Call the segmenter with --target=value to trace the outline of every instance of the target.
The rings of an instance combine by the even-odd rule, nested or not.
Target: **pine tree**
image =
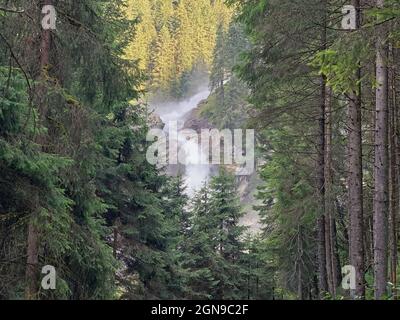
[[[388,210],[389,206],[388,189],[389,186],[388,181],[388,119],[389,112],[388,107],[388,69],[387,65],[388,57],[388,49],[386,41],[387,33],[386,26],[378,27],[378,34],[376,46],[376,80],[377,84],[376,95],[375,145],[374,186],[374,205],[373,221],[374,243],[374,275],[375,299],[379,300],[385,297],[387,293],[388,239]],[[376,0],[376,7],[382,9],[384,6],[385,0]]]
[[[215,236],[213,237],[214,243],[214,249],[217,254],[216,258],[217,260],[215,272],[215,278],[218,282],[214,295],[214,299],[235,299],[240,292],[240,282],[243,278],[244,272],[243,268],[240,263],[244,247],[241,238],[246,228],[239,225],[239,220],[243,215],[238,199],[234,177],[224,169],[220,169],[219,175],[213,178],[210,184],[211,206],[211,210],[213,218],[213,225]],[[232,275],[236,275],[235,279]]]
[[[188,239],[190,239],[192,231],[192,223],[188,206],[189,199],[186,193],[186,187],[182,175],[180,173],[175,177],[170,178],[166,185],[162,199],[163,201],[163,208],[168,226],[168,232],[167,236],[168,242],[168,259],[171,276],[168,282],[168,290],[173,298],[185,298],[186,294],[186,287],[187,279],[190,275],[186,273],[183,265],[187,257],[186,253],[187,251]]]
[[[215,288],[217,280],[215,280],[211,269],[214,263],[215,253],[213,245],[213,236],[212,232],[213,228],[212,220],[209,220],[212,216],[210,198],[210,192],[209,188],[206,184],[194,197],[192,207],[190,220],[192,221],[190,233],[183,239],[186,243],[183,256],[182,265],[188,276],[186,282],[186,297],[193,299],[212,299],[212,292]]]
[[[212,179],[208,188],[207,184],[194,198],[192,217],[192,231],[188,239],[187,252],[187,261],[184,265],[188,270],[190,277],[188,281],[189,297],[193,298],[228,299],[235,299],[243,297],[242,289],[245,287],[246,281],[245,267],[243,265],[245,258],[243,238],[245,227],[239,226],[239,219],[243,216],[237,196],[234,177],[222,168],[220,174]]]
[[[174,66],[175,60],[174,42],[167,27],[163,26],[158,36],[156,44],[155,55],[152,62],[153,66],[153,87],[168,91],[171,83],[175,77],[175,70]]]
[[[135,63],[122,58],[134,23],[126,19],[121,1],[89,2],[76,2],[60,7],[64,15],[58,17],[66,22],[60,25],[58,41],[63,42],[62,51],[48,45],[48,59],[43,59],[42,69],[37,69],[40,48],[33,46],[33,54],[20,49],[30,42],[39,43],[35,38],[39,33],[27,19],[15,24],[15,16],[1,16],[3,42],[9,57],[1,57],[0,65],[9,65],[10,56],[12,61],[11,77],[1,75],[1,90],[5,90],[5,97],[0,98],[1,114],[6,114],[15,124],[2,126],[1,168],[9,174],[2,180],[0,214],[12,217],[0,225],[1,230],[16,228],[13,237],[2,237],[2,242],[8,245],[19,244],[3,258],[7,261],[16,257],[23,257],[28,243],[32,249],[28,266],[20,259],[7,266],[5,272],[13,276],[11,282],[2,282],[1,291],[4,298],[21,298],[26,286],[27,297],[34,298],[107,299],[116,297],[115,276],[118,259],[125,264],[129,280],[123,281],[134,294],[141,294],[137,287],[144,288],[144,296],[169,296],[166,284],[171,275],[166,268],[168,243],[163,242],[168,229],[163,216],[159,191],[165,180],[145,159],[147,110],[141,107],[134,108],[127,102],[138,97],[136,89],[143,79]],[[55,265],[57,272],[57,291],[41,292],[34,275],[40,273],[40,265]],[[27,220],[36,228],[37,241],[35,246],[32,236],[27,240]],[[16,190],[13,197],[20,207],[11,206],[3,201],[12,190]],[[31,98],[34,90],[41,89],[44,94],[35,96],[41,103],[33,104]],[[11,113],[8,107],[14,103],[23,113]],[[8,98],[10,85],[19,91]],[[152,265],[158,266],[157,277],[153,277]],[[95,30],[97,41],[87,41],[95,36],[88,30]],[[17,24],[19,37],[12,37]],[[131,278],[139,277],[140,282],[132,281],[136,286],[132,286]],[[82,23],[78,27],[70,21]],[[29,271],[25,282],[25,268]],[[129,242],[130,248],[123,247]],[[14,50],[20,53],[13,56]]]
[[[207,105],[202,112],[212,124],[221,129],[229,128],[234,129],[244,126],[245,122],[248,117],[248,103],[246,99],[248,93],[248,89],[243,81],[236,76],[233,71],[239,62],[241,54],[250,47],[241,25],[233,20],[229,25],[228,31],[222,36],[223,30],[219,30],[217,44],[214,53],[213,67],[210,76],[210,85],[213,92],[207,102]]]
[[[125,51],[127,59],[134,60],[139,60],[139,67],[143,70],[148,71],[151,58],[151,51],[153,48],[153,43],[157,38],[157,31],[155,26],[151,4],[150,0],[144,0],[136,1],[128,0],[126,11],[127,18],[131,20],[135,19],[139,20],[135,28],[135,32],[130,42]]]

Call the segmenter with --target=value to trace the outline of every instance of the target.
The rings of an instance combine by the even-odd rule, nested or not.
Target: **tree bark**
[[[389,235],[390,257],[390,280],[393,285],[392,295],[395,300],[397,297],[397,262],[398,258],[397,251],[397,215],[399,208],[398,197],[399,183],[397,163],[397,145],[398,143],[396,134],[397,130],[396,129],[397,125],[395,108],[396,98],[394,83],[394,70],[392,70],[390,79],[391,79],[391,99],[389,115],[389,155],[390,159],[389,172]]]
[[[328,285],[330,282],[328,278],[331,263],[326,259],[328,258],[327,251],[327,244],[330,243],[326,241],[328,235],[326,231],[327,222],[325,209],[325,130],[325,125],[326,93],[327,89],[326,84],[326,77],[321,74],[320,81],[320,89],[319,120],[319,128],[318,135],[319,139],[318,144],[318,180],[317,184],[319,195],[319,204],[320,208],[319,212],[319,216],[317,220],[318,236],[318,264],[319,290],[320,298],[323,298],[326,292],[329,292],[329,287]],[[326,8],[326,1],[324,0],[322,4],[324,5],[324,15],[322,18],[321,43],[321,48],[322,50],[326,48],[327,37],[326,22],[326,16],[325,12]]]
[[[329,291],[332,296],[335,294],[335,290],[333,276],[333,268],[332,251],[333,251],[331,239],[331,229],[332,225],[331,222],[333,209],[332,211],[332,171],[331,173],[332,165],[332,151],[331,146],[332,142],[331,127],[331,103],[330,98],[331,96],[329,88],[326,88],[325,107],[325,159],[324,164],[325,186],[325,235],[326,257],[326,264],[328,287]]]
[[[361,84],[357,91],[353,91],[349,93],[348,113],[348,120],[347,124],[348,132],[348,148],[347,152],[348,172],[347,180],[348,184],[348,208],[350,224],[349,231],[349,250],[350,264],[355,267],[356,273],[356,288],[350,292],[353,298],[362,299],[365,297],[365,280],[364,276],[365,268],[364,264],[363,229],[363,190],[362,183],[363,179],[362,166],[362,138],[361,115]],[[357,9],[357,28],[360,27],[360,0],[352,0],[352,5]],[[361,79],[361,69],[359,67],[354,81]]]
[[[399,167],[399,163],[400,159],[399,154],[400,147],[399,140],[399,110],[397,107],[397,92],[396,88],[397,74],[397,61],[398,53],[397,49],[391,46],[389,52],[392,63],[391,74],[391,109],[390,113],[391,117],[391,131],[390,135],[391,139],[390,145],[391,145],[390,153],[391,161],[391,172],[390,176],[391,182],[391,193],[390,197],[391,201],[390,216],[390,273],[391,277],[390,279],[393,285],[393,299],[398,300],[397,279],[398,249],[398,226],[400,205],[399,188],[400,190],[399,177],[400,172]]]
[[[320,298],[322,298],[327,291],[328,293],[327,265],[326,246],[326,232],[325,227],[326,223],[325,210],[325,174],[324,170],[325,166],[325,160],[324,156],[325,152],[325,110],[326,88],[326,84],[325,77],[321,76],[321,98],[319,118],[319,124],[318,167],[318,189],[320,201],[320,214],[317,221],[318,235],[318,266],[319,286]]]
[[[329,292],[334,298],[336,295],[336,291],[341,277],[340,272],[340,265],[337,247],[336,224],[336,220],[334,214],[334,200],[333,187],[332,164],[332,92],[328,86],[326,92],[325,128],[326,133],[325,136],[325,213],[326,217],[325,224],[325,235],[326,249],[328,281]]]
[[[32,300],[36,299],[37,295],[38,271],[38,253],[39,245],[38,232],[32,217],[30,223],[29,221],[28,230],[27,255],[26,277],[26,281],[25,298],[28,300]]]
[[[348,167],[348,209],[350,218],[349,239],[350,264],[355,267],[356,273],[356,289],[351,291],[353,298],[357,297],[362,299],[365,295],[365,288],[364,271],[365,273],[364,260],[363,233],[363,204],[362,175],[362,157],[361,134],[361,106],[359,94],[352,93],[349,101],[348,120]]]
[[[376,55],[376,112],[375,135],[374,185],[373,222],[374,248],[374,277],[375,299],[380,299],[384,298],[387,292],[388,239],[388,70],[387,66],[388,54],[386,43],[386,37],[385,26],[382,25],[377,28]],[[384,0],[377,0],[376,4],[379,9],[384,6]]]

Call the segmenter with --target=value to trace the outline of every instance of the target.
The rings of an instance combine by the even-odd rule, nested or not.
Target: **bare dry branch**
[[[25,10],[21,9],[14,9],[10,8],[0,7],[0,11],[1,11],[9,13],[16,13],[21,14],[25,12]]]

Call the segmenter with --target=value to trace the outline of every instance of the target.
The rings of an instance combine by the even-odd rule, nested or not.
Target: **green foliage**
[[[24,78],[17,69],[9,68],[0,68],[0,89],[3,93],[0,102],[1,125],[0,144],[0,166],[2,174],[0,181],[0,196],[2,200],[0,206],[0,228],[5,231],[14,228],[18,232],[23,232],[26,220],[31,214],[33,223],[40,231],[43,246],[41,247],[50,258],[53,264],[58,264],[71,247],[70,229],[73,221],[68,213],[74,201],[65,196],[60,177],[61,172],[72,164],[71,160],[66,158],[43,152],[31,139],[35,131],[35,113],[26,93],[27,84]],[[7,252],[11,256],[1,257],[5,262],[1,265],[2,273],[11,278],[11,282],[4,282],[7,294],[14,297],[21,297],[24,280],[18,277],[19,268],[15,268],[12,262],[14,257],[17,263],[24,263],[19,254],[20,246]],[[20,239],[2,232],[4,244],[11,246]]]
[[[33,81],[36,75],[26,74],[25,70],[34,70],[35,58],[31,61],[24,56],[15,58],[23,61],[24,65],[6,67],[12,57],[0,56],[0,83],[0,167],[2,172],[0,188],[1,272],[1,298],[20,298],[24,297],[27,238],[27,226],[29,221],[35,225],[39,236],[39,266],[49,264],[56,266],[58,286],[56,291],[38,291],[38,299],[108,299],[117,297],[117,286],[127,287],[126,294],[132,296],[169,297],[168,280],[172,278],[169,244],[166,238],[171,231],[164,215],[160,190],[167,182],[156,169],[148,164],[145,157],[147,126],[147,112],[146,107],[127,103],[140,95],[137,89],[143,78],[135,63],[121,58],[130,37],[129,31],[135,23],[124,18],[122,1],[96,1],[78,2],[65,2],[60,9],[63,13],[58,37],[52,37],[56,44],[51,52],[52,66],[48,69],[45,81]],[[6,36],[13,40],[14,31],[22,36],[20,44],[32,38],[30,22],[23,21],[18,24],[19,32],[15,31],[15,14],[2,22]],[[46,120],[39,123],[39,110],[35,102],[48,105],[48,113],[40,116]],[[69,25],[70,21],[82,23],[82,30]],[[113,241],[113,230],[117,230],[121,243]],[[39,96],[36,91],[37,85],[46,94]],[[12,46],[18,46],[19,42],[10,42]],[[54,48],[62,48],[60,53]],[[127,277],[120,279],[122,273]]]
[[[186,238],[184,267],[188,270],[189,278],[187,282],[187,295],[193,299],[239,299],[245,297],[246,273],[244,266],[245,256],[243,238],[245,228],[239,225],[239,220],[243,215],[237,196],[234,177],[222,168],[219,175],[211,179],[210,186],[206,185],[198,192],[193,201],[192,222],[191,234]]]
[[[211,64],[216,38],[217,20],[224,29],[228,24],[230,12],[221,1],[183,0],[175,3],[157,0],[127,1],[66,1],[59,3],[60,21],[57,32],[51,34],[50,63],[43,71],[38,68],[39,56],[44,53],[39,47],[40,26],[32,28],[30,20],[24,17],[0,14],[1,35],[8,43],[1,42],[0,73],[0,244],[0,299],[23,298],[29,279],[25,278],[27,267],[26,255],[28,243],[37,250],[38,264],[33,267],[39,276],[41,266],[49,264],[57,268],[57,289],[53,291],[41,290],[39,278],[34,281],[36,299],[124,299],[233,298],[244,297],[243,291],[246,284],[243,263],[250,263],[242,239],[244,228],[238,225],[242,214],[236,194],[234,178],[223,171],[197,196],[193,210],[189,205],[182,177],[168,178],[146,160],[148,117],[147,107],[139,102],[145,79],[143,71],[148,73],[152,89],[168,91],[174,95],[184,96],[197,69],[207,69]],[[229,30],[227,49],[230,68],[235,63],[236,26]],[[228,90],[227,102],[233,107],[238,88],[232,80],[232,88]],[[27,238],[28,227],[35,229],[29,233],[39,236],[37,245]],[[30,43],[33,54],[28,56],[25,45]],[[21,7],[28,5],[28,1],[21,0]]]
[[[318,68],[321,74],[327,76],[327,83],[334,91],[342,94],[348,92],[358,92],[363,79],[356,80],[356,75],[360,66],[370,59],[371,50],[369,45],[364,40],[361,34],[354,33],[346,37],[336,40],[335,44],[328,49],[317,53],[311,65]]]
[[[313,285],[314,255],[314,242],[313,233],[318,205],[314,196],[313,181],[309,179],[312,169],[306,160],[294,154],[290,155],[284,150],[293,150],[294,145],[299,148],[303,142],[285,137],[292,128],[286,128],[282,130],[270,132],[271,146],[274,150],[274,154],[263,168],[260,175],[266,184],[261,188],[258,197],[264,204],[258,207],[264,224],[265,247],[272,262],[271,268],[275,267],[278,286],[290,292],[297,292],[300,280],[301,288]]]
[[[169,96],[176,98],[181,98],[189,94],[185,86],[188,82],[196,80],[198,71],[206,71],[211,67],[218,25],[222,23],[225,28],[228,23],[231,13],[222,0],[211,1],[207,0],[184,0],[176,1],[144,0],[127,0],[126,15],[131,18],[138,18],[137,35],[125,50],[126,57],[131,60],[139,59],[140,69],[145,71],[149,76],[148,82],[146,86],[153,94]]]
[[[244,34],[242,25],[232,21],[227,31],[221,23],[217,33],[217,43],[214,52],[214,56],[212,68],[210,76],[210,87],[212,91],[211,95],[201,106],[200,114],[216,127],[222,129],[228,128],[235,129],[243,126],[248,117],[247,113],[248,105],[246,100],[248,91],[246,86],[232,71],[240,61],[241,55],[249,46],[248,40]]]
[[[343,41],[341,45],[347,49],[346,55],[340,50],[341,59],[340,64],[336,58],[340,53],[333,49],[323,51],[321,47],[323,21],[326,9],[333,10],[334,4],[325,8],[322,1],[238,0],[229,2],[239,6],[239,14],[237,18],[243,25],[252,45],[246,51],[235,70],[240,78],[250,89],[249,95],[251,120],[250,125],[258,129],[259,152],[265,161],[260,170],[261,178],[263,182],[257,197],[260,204],[254,207],[262,215],[263,233],[260,240],[255,244],[264,262],[270,278],[269,288],[275,287],[268,293],[276,299],[300,299],[316,296],[316,218],[322,213],[318,198],[319,191],[317,181],[316,161],[318,153],[318,122],[321,103],[321,75],[314,71],[322,65],[326,68],[320,72],[327,76],[330,84],[344,90],[341,86],[347,87],[357,85],[348,79],[353,74],[359,60],[367,57],[360,56],[358,51],[362,49],[364,54],[368,49],[361,40],[350,46]],[[335,143],[340,150],[342,141],[340,130],[335,129]],[[330,43],[332,35],[328,32],[326,41]],[[328,75],[324,72],[328,69],[336,71]],[[315,59],[314,64],[309,63]]]

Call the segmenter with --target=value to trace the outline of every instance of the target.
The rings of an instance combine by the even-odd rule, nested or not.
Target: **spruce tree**
[[[240,293],[240,283],[243,279],[244,271],[240,263],[244,248],[243,243],[241,238],[246,228],[239,225],[239,221],[243,214],[238,198],[234,176],[227,172],[226,169],[221,168],[218,176],[212,178],[210,184],[211,208],[214,233],[213,241],[214,249],[216,252],[216,262],[214,271],[214,276],[218,283],[214,295],[214,299],[235,299]]]

